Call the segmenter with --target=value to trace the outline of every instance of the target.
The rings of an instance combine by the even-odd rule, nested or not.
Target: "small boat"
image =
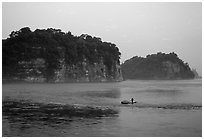
[[[121,100],[121,104],[132,104],[132,102],[127,100],[123,100],[122,102]],[[134,101],[133,104],[138,102]]]

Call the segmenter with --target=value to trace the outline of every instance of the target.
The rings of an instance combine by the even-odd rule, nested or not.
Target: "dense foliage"
[[[120,56],[121,54],[115,44],[107,42],[102,42],[100,38],[91,36],[86,34],[82,34],[81,36],[74,36],[69,32],[65,33],[58,29],[54,29],[50,28],[46,29],[36,29],[35,31],[31,31],[29,27],[26,27],[19,30],[20,31],[15,31],[11,32],[10,37],[4,40],[3,39],[2,54],[3,77],[13,77],[24,78],[26,75],[24,71],[22,71],[22,62],[27,62],[28,63],[34,59],[41,58],[45,60],[45,66],[40,69],[46,79],[49,80],[54,76],[54,72],[59,68],[60,63],[60,59],[64,58],[66,65],[72,65],[84,60],[84,59],[88,60],[90,64],[94,64],[95,62],[99,62],[102,58],[105,64],[110,71],[115,61],[119,62]]]
[[[149,55],[147,55],[146,58],[136,56],[126,61],[121,65],[122,67],[123,78],[126,79],[183,79],[194,78],[194,75],[189,66],[188,63],[184,63],[181,59],[178,58],[177,54],[173,53],[166,54],[164,53],[158,52],[160,53]]]

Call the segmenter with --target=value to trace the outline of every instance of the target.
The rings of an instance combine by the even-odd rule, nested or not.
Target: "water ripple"
[[[25,100],[18,101],[12,100],[5,100],[7,101],[3,101],[2,106],[3,116],[7,116],[10,121],[15,122],[41,121],[49,123],[57,123],[66,122],[64,121],[70,122],[72,121],[74,117],[95,118],[100,117],[117,116],[118,112],[117,110],[109,108],[110,107],[102,107],[96,106],[94,107],[82,105],[78,105],[58,104],[51,103],[49,104],[39,103],[35,103]]]
[[[126,107],[130,107],[145,108],[154,108],[169,109],[177,109],[190,110],[194,109],[196,110],[200,110],[202,109],[202,105],[200,104],[187,104],[183,103],[179,104],[174,103],[172,104],[149,104],[141,103],[137,103],[132,105],[130,104],[126,105],[122,104],[120,106]]]

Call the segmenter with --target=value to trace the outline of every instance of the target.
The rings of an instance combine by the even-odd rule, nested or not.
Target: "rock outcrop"
[[[194,78],[194,74],[191,70],[188,64],[189,63],[185,63],[180,59],[178,58],[177,54],[173,53],[167,54],[162,53],[159,53],[155,54],[149,55],[145,58],[141,57],[134,57],[126,61],[122,64],[122,70],[124,79],[190,79]]]
[[[196,69],[192,69],[192,71],[194,74],[194,78],[201,78],[201,76],[199,76],[198,71],[197,73]]]
[[[121,72],[121,68],[119,64],[115,63],[111,70],[111,74],[108,73],[108,70],[106,65],[104,63],[102,58],[99,62],[92,64],[90,64],[88,60],[86,58],[81,62],[80,62],[75,65],[68,66],[63,62],[61,63],[61,67],[57,72],[56,70],[55,82],[98,82],[117,81],[121,81],[123,80]]]
[[[123,80],[120,65],[120,56],[121,54],[115,44],[108,42],[102,42],[100,38],[91,36],[86,34],[82,34],[81,36],[73,36],[71,32],[65,33],[58,29],[54,29],[50,28],[46,30],[44,29],[41,30],[37,29],[32,32],[28,27],[24,27],[18,31],[14,31],[10,34],[10,38],[3,40],[2,50],[3,76],[3,81],[7,80],[17,80],[35,82],[96,82],[115,81],[119,81]]]

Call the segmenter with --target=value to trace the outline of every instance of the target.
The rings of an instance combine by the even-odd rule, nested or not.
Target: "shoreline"
[[[193,78],[191,79],[130,79],[116,80],[112,80],[100,81],[102,80],[98,81],[77,81],[71,80],[73,81],[57,82],[43,82],[33,81],[17,80],[6,79],[2,79],[2,84],[11,84],[9,83],[14,84],[24,83],[33,84],[60,84],[71,83],[69,84],[76,83],[80,83],[78,84],[83,83],[115,83],[127,81],[175,81],[190,80],[202,80],[202,78]]]

